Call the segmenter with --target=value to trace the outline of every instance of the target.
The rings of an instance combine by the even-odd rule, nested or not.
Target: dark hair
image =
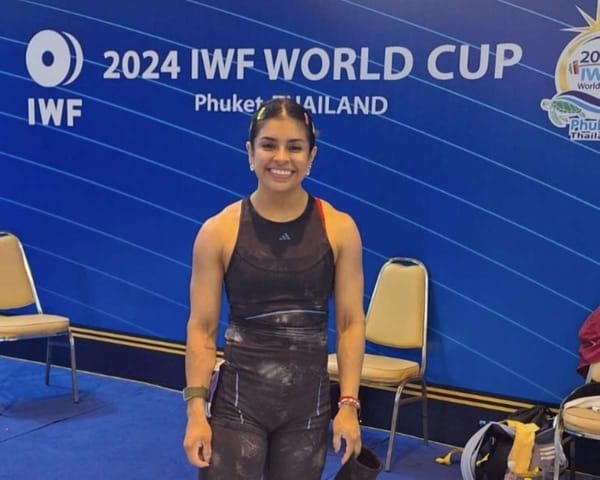
[[[249,133],[249,142],[253,143],[263,124],[269,119],[287,116],[299,121],[305,125],[310,147],[311,150],[315,145],[317,134],[311,115],[303,106],[292,99],[286,97],[273,99],[263,103],[253,116],[250,124]]]

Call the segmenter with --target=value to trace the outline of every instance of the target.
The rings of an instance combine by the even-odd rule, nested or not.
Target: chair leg
[[[560,474],[560,466],[558,458],[558,454],[555,458],[554,462],[553,479],[554,480],[559,480]]]
[[[575,453],[575,438],[571,437],[570,441],[569,450],[569,464],[570,476],[570,480],[576,480],[576,476]]]
[[[422,405],[423,434],[423,436],[425,445],[429,446],[428,429],[428,407],[427,390],[427,386],[424,378],[421,383]]]
[[[51,363],[52,353],[51,348],[52,350],[51,343],[51,337],[47,338],[46,358],[45,379],[45,384],[49,386],[49,382]]]
[[[562,418],[562,410],[559,411],[554,421],[554,434],[553,438],[554,450],[553,471],[552,480],[558,480],[561,476],[561,470],[562,468],[566,469],[571,467],[572,463],[571,452],[570,448],[566,451],[567,444],[573,440],[573,437],[564,433],[564,426]]]
[[[388,445],[385,464],[385,471],[390,471],[393,452],[395,441],[396,428],[398,415],[399,405],[402,389],[400,388],[397,392],[395,397],[393,410],[391,423],[390,428],[390,433],[388,441]]]
[[[75,344],[73,336],[71,332],[69,332],[68,337],[70,352],[71,374],[72,385],[73,399],[74,403],[79,403],[78,387],[76,367],[76,363]]]

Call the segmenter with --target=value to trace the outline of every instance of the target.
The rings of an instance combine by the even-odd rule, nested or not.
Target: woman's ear
[[[309,160],[307,166],[306,176],[310,176],[312,166],[317,153],[317,146],[313,147],[309,155]]]
[[[249,166],[250,171],[254,171],[253,156],[253,152],[252,143],[248,140],[245,145],[246,151],[247,151]]]

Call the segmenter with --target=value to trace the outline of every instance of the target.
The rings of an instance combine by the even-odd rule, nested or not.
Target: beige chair
[[[386,471],[390,470],[399,410],[400,406],[422,400],[423,439],[428,445],[427,408],[427,388],[425,379],[427,340],[428,273],[422,262],[411,258],[397,257],[387,261],[381,268],[372,295],[366,317],[366,338],[371,343],[397,349],[397,356],[388,356],[372,354],[365,354],[361,377],[361,385],[372,388],[396,391],[392,415],[385,466]],[[328,360],[328,370],[332,381],[339,381],[337,357],[331,353]],[[409,383],[420,384],[420,389],[411,391],[409,395],[402,396],[404,388]],[[412,357],[406,358],[408,352],[413,353]]]
[[[63,316],[53,315],[43,313],[22,244],[16,236],[8,232],[0,232],[0,311],[10,310],[14,311],[28,306],[35,305],[36,313],[28,314],[6,314],[0,315],[0,342],[39,338],[47,338],[45,382],[49,384],[52,348],[51,339],[57,336],[66,336],[69,341],[73,400],[76,404],[79,400],[77,382],[74,339],[70,329],[69,319]]]
[[[558,480],[560,476],[560,465],[565,463],[565,457],[561,454],[563,446],[568,443],[570,451],[569,458],[570,480],[575,480],[576,476],[575,455],[575,437],[596,440],[600,440],[600,361],[590,365],[585,384],[574,389],[561,403],[555,422],[556,427],[554,441],[557,452],[554,464],[554,479]]]

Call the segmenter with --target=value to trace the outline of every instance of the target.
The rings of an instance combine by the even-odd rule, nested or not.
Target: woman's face
[[[310,148],[306,127],[302,122],[289,117],[277,117],[265,121],[258,133],[253,143],[247,142],[246,147],[248,153],[250,165],[254,169],[261,187],[281,192],[292,190],[300,185],[310,168],[316,154],[317,147]]]

